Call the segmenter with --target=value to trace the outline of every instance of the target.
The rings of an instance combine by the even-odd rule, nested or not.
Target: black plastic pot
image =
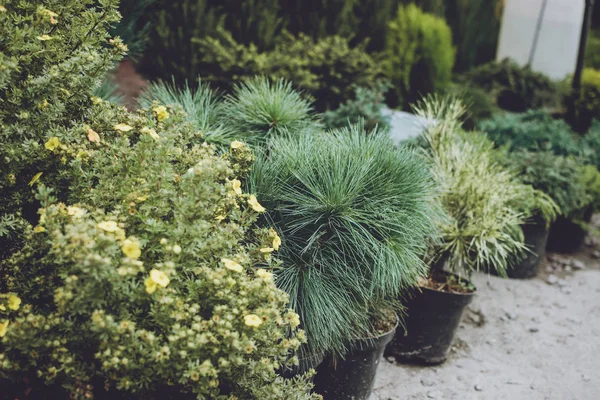
[[[325,400],[367,400],[370,396],[374,386],[377,369],[382,359],[383,353],[386,346],[393,338],[396,328],[374,339],[366,339],[356,343],[356,347],[348,354],[344,360],[339,359],[334,363],[331,357],[327,357],[317,370],[314,380],[315,385],[314,392],[322,395]]]
[[[399,329],[394,338],[388,346],[385,352],[386,357],[392,356],[399,362],[423,364],[440,364],[446,359],[457,328],[465,308],[472,300],[475,292],[463,294],[446,292],[423,287],[420,292],[416,294],[407,303],[407,316],[404,321],[405,331]]]
[[[562,216],[559,216],[555,222],[551,226],[547,242],[547,251],[551,252],[568,253],[573,253],[580,249],[584,243],[587,232],[585,228],[569,219]],[[586,223],[590,223],[593,213],[593,209],[590,208],[584,212],[582,220]]]
[[[549,230],[544,221],[537,220],[531,223],[523,225],[522,228],[524,234],[525,242],[529,250],[525,258],[511,268],[506,271],[509,278],[520,279],[525,279],[537,276],[541,262],[545,256]],[[494,274],[495,270],[491,269]]]

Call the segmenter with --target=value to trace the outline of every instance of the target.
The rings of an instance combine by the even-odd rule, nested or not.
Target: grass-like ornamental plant
[[[275,271],[277,285],[290,294],[292,308],[299,314],[308,338],[307,354],[330,352],[342,356],[353,340],[375,334],[371,317],[381,303],[396,298],[427,274],[427,267],[421,258],[425,250],[427,238],[433,234],[439,212],[435,201],[436,189],[426,162],[416,153],[406,148],[397,150],[386,135],[373,131],[366,135],[362,125],[355,126],[318,135],[307,135],[278,138],[270,142],[269,151],[259,155],[251,173],[250,186],[267,209],[267,220],[275,225],[283,238],[283,244],[279,254],[283,261],[281,268]]]
[[[294,362],[293,353],[305,338],[296,328],[300,317],[288,309],[288,295],[276,287],[269,271],[279,263],[272,256],[280,241],[274,231],[256,226],[256,218],[265,211],[254,195],[242,192],[240,180],[248,173],[253,156],[246,144],[233,141],[225,154],[218,154],[180,109],[156,104],[135,113],[92,95],[114,60],[126,50],[119,40],[108,38],[107,31],[118,18],[115,0],[72,0],[6,1],[0,7],[0,150],[0,251],[0,386],[6,398],[22,398],[233,399],[310,399],[305,377],[285,381],[276,371]]]
[[[442,191],[441,203],[449,218],[442,224],[440,242],[431,249],[433,264],[440,260],[445,261],[446,268],[453,272],[463,272],[469,276],[473,271],[492,268],[502,275],[525,251],[521,226],[534,211],[533,207],[523,207],[523,204],[537,203],[547,215],[552,213],[553,205],[543,194],[522,183],[513,172],[506,169],[494,159],[492,143],[482,134],[462,131],[460,119],[466,110],[460,101],[453,99],[444,100],[428,98],[417,111],[421,116],[433,122],[424,133],[427,146],[434,164],[433,171]]]
[[[283,80],[271,81],[265,77],[256,77],[235,87],[234,94],[227,96],[223,112],[229,126],[234,130],[235,134],[242,136],[247,143],[257,144],[264,143],[269,137],[278,136],[288,133],[297,134],[315,125],[312,117],[313,111],[311,104],[301,96],[298,92],[294,90],[291,83]]]
[[[178,106],[185,112],[186,118],[195,128],[201,132],[209,143],[228,146],[233,140],[243,139],[244,135],[236,134],[226,121],[221,122],[223,112],[223,104],[220,94],[215,92],[206,84],[199,79],[197,88],[191,88],[187,82],[182,88],[178,88],[174,80],[170,83],[161,81],[151,83],[146,91],[139,98],[140,105],[144,107],[151,107],[157,102],[163,105]]]

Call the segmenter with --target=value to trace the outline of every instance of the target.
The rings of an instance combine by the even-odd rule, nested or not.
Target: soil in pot
[[[397,361],[402,362],[422,364],[439,364],[446,360],[456,330],[466,307],[472,300],[475,290],[468,282],[454,275],[438,270],[426,283],[415,292],[413,296],[406,304],[407,315],[404,321],[405,330],[398,329],[395,337],[387,347],[385,353],[386,357],[393,356]]]
[[[560,215],[555,222],[551,226],[547,242],[546,250],[550,252],[569,253],[574,253],[582,247],[587,233],[586,229],[581,224],[575,223],[572,219],[568,219]],[[586,223],[590,223],[594,209],[590,208],[584,212],[582,220]]]
[[[332,357],[327,357],[317,370],[314,380],[315,385],[314,392],[322,395],[325,400],[368,400],[374,386],[377,369],[383,357],[384,350],[393,337],[397,326],[397,320],[395,325],[388,326],[387,331],[374,338],[361,340],[355,343],[355,348],[349,352],[343,360],[338,358],[334,361]]]

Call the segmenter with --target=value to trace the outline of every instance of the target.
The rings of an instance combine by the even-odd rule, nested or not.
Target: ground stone
[[[552,274],[547,277],[546,282],[551,285],[553,285],[557,283],[558,281],[558,277],[556,275]]]

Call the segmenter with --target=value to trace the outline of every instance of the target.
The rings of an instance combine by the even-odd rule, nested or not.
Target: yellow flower
[[[33,186],[39,179],[42,176],[43,172],[39,172],[33,176],[29,183],[29,186]]]
[[[273,239],[272,248],[273,246],[274,250],[279,250],[280,245],[281,247],[282,242],[276,231],[272,228],[269,229],[269,234]]]
[[[99,97],[95,96],[91,96],[91,100],[94,105],[96,105],[102,103],[103,100]]]
[[[258,201],[255,195],[251,195],[249,199],[248,198],[248,203],[252,208],[255,211],[261,213],[265,211],[266,210]]]
[[[90,142],[95,143],[100,143],[100,137],[98,133],[97,132],[90,128],[87,132],[87,137]]]
[[[4,6],[0,5],[0,12],[6,12],[7,10]]]
[[[268,281],[272,280],[273,274],[269,272],[264,269],[261,268],[256,271],[256,275],[262,279],[266,280],[264,281]]]
[[[44,110],[49,104],[48,100],[46,99],[45,99],[37,106],[41,109]]]
[[[41,41],[45,41],[53,39],[50,35],[44,34],[45,35],[38,36],[37,39]]]
[[[150,135],[154,140],[159,140],[160,137],[154,129],[146,127],[145,127],[141,129],[141,133]]]
[[[7,320],[0,322],[0,337],[4,337],[6,334],[9,323],[9,321]]]
[[[262,323],[262,319],[258,316],[254,314],[249,314],[244,317],[244,321],[246,325],[255,328],[259,327]]]
[[[139,242],[135,238],[133,239],[127,239],[123,241],[121,248],[123,252],[126,256],[130,258],[135,259],[139,258],[141,255],[141,251]]]
[[[149,294],[151,294],[155,292],[158,286],[149,276],[145,281],[144,283],[145,283],[146,292]]]
[[[97,228],[98,228],[107,232],[115,232],[119,230],[121,230],[120,229],[115,221],[104,221],[97,224]]]
[[[43,9],[40,11],[42,15],[48,16],[51,24],[55,24],[58,22],[55,17],[59,16],[58,15],[58,14],[48,9]]]
[[[241,195],[242,194],[241,183],[238,179],[234,179],[230,182],[232,183],[232,187],[234,191],[237,195]]]
[[[67,209],[67,213],[69,216],[73,216],[77,218],[83,217],[84,216],[86,211],[85,210],[75,206],[68,206]]]
[[[37,225],[39,226],[36,226],[33,230],[34,233],[40,233],[46,231],[46,230],[43,226]]]
[[[230,145],[232,149],[236,149],[240,148],[244,146],[244,143],[241,142],[236,140],[236,141],[231,142],[231,145]]]
[[[235,272],[241,272],[243,271],[243,267],[241,265],[234,261],[226,258],[221,258],[221,261],[227,269],[231,270]]]
[[[158,121],[161,122],[169,118],[169,114],[165,106],[158,106],[153,110],[155,114]]]
[[[299,324],[300,326],[300,318],[298,314],[291,310],[289,310],[285,316],[285,319],[289,322],[292,327],[292,328],[296,328]]]
[[[121,132],[127,132],[133,129],[131,126],[123,123],[119,123],[119,124],[114,125],[114,129]]]
[[[61,143],[60,144],[60,140],[56,137],[51,137],[44,145],[44,147],[48,150],[52,151],[59,147]]]
[[[156,269],[152,269],[150,273],[150,278],[153,282],[162,287],[165,288],[169,285],[170,281],[169,277],[162,271]]]
[[[8,306],[10,309],[15,311],[19,309],[22,301],[19,297],[13,294],[10,294],[8,298]]]
[[[274,251],[274,248],[268,247],[264,248],[260,248],[259,251],[263,253],[270,253]]]
[[[174,245],[172,249],[173,253],[178,254],[180,254],[182,250],[182,248],[178,245]]]

